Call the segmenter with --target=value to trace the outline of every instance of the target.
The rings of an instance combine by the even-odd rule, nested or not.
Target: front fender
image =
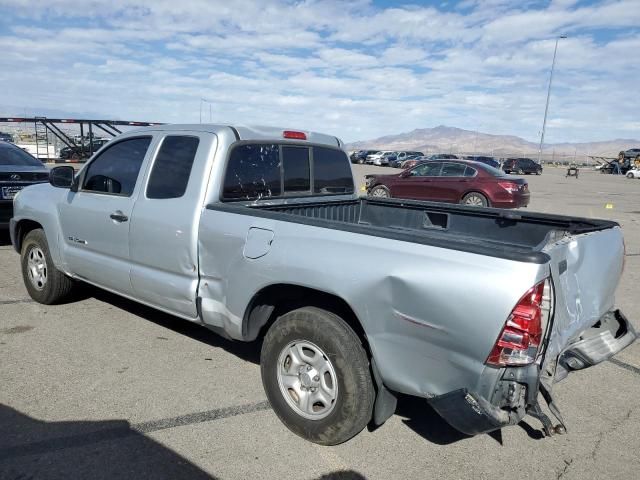
[[[68,190],[59,189],[47,184],[39,184],[30,186],[22,190],[14,199],[14,216],[11,221],[11,236],[14,247],[19,253],[21,245],[19,235],[20,229],[24,222],[34,222],[40,225],[45,233],[51,257],[56,268],[66,271],[61,249],[61,230],[59,218],[58,205]]]

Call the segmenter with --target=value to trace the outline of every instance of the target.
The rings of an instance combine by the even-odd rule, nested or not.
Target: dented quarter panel
[[[546,265],[520,262],[366,235],[208,209],[203,212],[200,227],[199,243],[203,320],[213,326],[224,328],[232,338],[242,339],[242,320],[252,297],[264,287],[282,283],[309,287],[338,296],[349,304],[363,325],[373,354],[385,384],[400,392],[428,397],[466,386],[476,386],[486,358],[512,308],[525,291],[549,273]],[[251,228],[274,232],[269,252],[252,260],[243,255],[247,234]]]

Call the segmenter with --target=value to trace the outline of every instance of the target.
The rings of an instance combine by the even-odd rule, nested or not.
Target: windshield
[[[43,167],[43,164],[38,160],[28,153],[17,147],[7,144],[0,144],[0,165],[9,165]]]

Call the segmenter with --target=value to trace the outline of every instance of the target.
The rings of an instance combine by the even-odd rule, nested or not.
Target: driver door
[[[437,184],[434,182],[440,174],[442,162],[425,162],[404,173],[402,178],[394,186],[392,193],[394,197],[421,200],[440,201],[442,196]]]
[[[78,191],[69,191],[65,200],[60,203],[60,220],[63,239],[61,243],[67,271],[82,278],[111,290],[127,294],[131,294],[129,246],[129,221],[138,192],[142,167],[153,137],[151,135],[123,139],[111,145],[91,161],[80,175]]]

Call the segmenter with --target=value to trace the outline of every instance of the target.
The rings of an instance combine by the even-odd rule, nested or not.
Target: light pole
[[[212,120],[212,104],[213,102],[204,98],[201,98],[200,101],[200,125],[202,122],[202,109],[203,103],[208,103],[209,105],[210,123]]]
[[[549,103],[554,69],[555,66],[558,43],[560,39],[565,39],[568,37],[565,35],[559,35],[556,39],[553,57],[548,88],[544,117],[539,148],[538,157],[538,163],[541,163],[541,157],[544,140]]]

